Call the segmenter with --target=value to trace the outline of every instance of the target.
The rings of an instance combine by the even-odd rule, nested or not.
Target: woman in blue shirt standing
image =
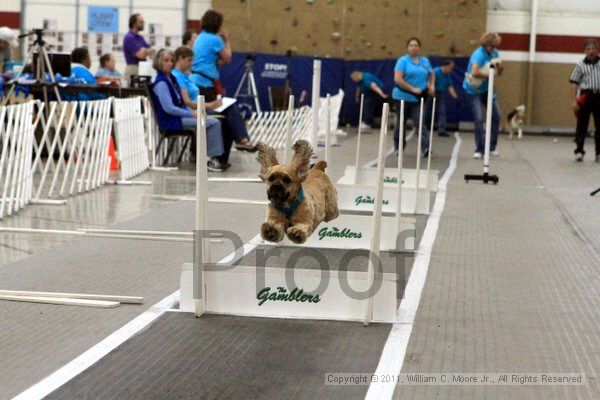
[[[476,159],[481,159],[484,153],[485,139],[483,126],[484,116],[484,108],[487,104],[489,72],[490,66],[493,63],[497,68],[497,74],[500,75],[503,70],[497,49],[501,41],[501,37],[497,33],[487,32],[481,36],[481,46],[476,49],[471,55],[463,83],[463,87],[469,96],[474,120],[474,135],[476,148],[473,157]],[[496,148],[499,130],[500,113],[495,94],[494,93],[492,107],[491,135],[490,144],[490,154],[498,158],[499,154]]]
[[[420,107],[420,102],[421,98],[427,99],[430,96],[434,96],[435,79],[435,75],[428,59],[420,55],[421,41],[415,37],[411,37],[407,42],[407,54],[399,58],[394,69],[394,80],[395,86],[392,92],[392,97],[397,103],[397,109],[398,121],[400,121],[400,101],[405,100],[405,125],[408,116],[417,125],[419,121]],[[421,152],[425,158],[428,156],[429,141],[427,125],[423,120],[421,148]],[[398,152],[399,146],[399,124],[394,131],[394,144],[396,152]],[[407,141],[404,140],[403,149]]]
[[[208,10],[203,16],[201,20],[202,31],[197,37],[193,46],[193,52],[194,56],[189,79],[199,87],[201,94],[205,96],[206,102],[212,102],[216,100],[218,94],[215,88],[215,83],[219,78],[218,66],[231,62],[232,52],[227,33],[223,28],[223,15],[215,10]],[[245,123],[235,103],[223,111],[223,127],[236,142],[235,148],[241,151],[255,152],[258,148],[250,142]]]

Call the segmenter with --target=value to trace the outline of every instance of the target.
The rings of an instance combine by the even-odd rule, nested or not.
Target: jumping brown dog
[[[339,214],[337,203],[337,192],[330,179],[324,171],[327,165],[326,161],[319,161],[311,169],[310,160],[314,150],[306,140],[299,140],[293,146],[294,154],[290,164],[284,165],[279,164],[275,150],[263,143],[258,143],[258,155],[257,159],[261,167],[259,177],[268,184],[267,195],[270,202],[267,213],[267,221],[261,225],[261,236],[264,240],[272,242],[280,242],[286,233],[291,241],[298,244],[304,243],[322,221],[330,221],[336,218]]]

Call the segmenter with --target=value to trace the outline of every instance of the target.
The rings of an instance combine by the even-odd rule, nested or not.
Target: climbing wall
[[[298,54],[337,57],[348,59],[378,59],[395,57],[403,53],[406,40],[411,36],[418,36],[423,41],[423,54],[451,56],[467,55],[477,46],[480,35],[485,29],[487,0],[213,0],[213,8],[224,12],[226,25],[235,50],[283,54],[290,50]]]

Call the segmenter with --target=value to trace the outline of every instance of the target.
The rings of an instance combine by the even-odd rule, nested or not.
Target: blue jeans
[[[436,104],[437,126],[437,131],[439,135],[445,135],[446,133],[447,118],[446,99],[443,92],[436,92]]]
[[[406,145],[406,122],[408,118],[412,119],[418,133],[420,109],[420,102],[405,102],[404,131],[405,132],[403,144],[403,150]],[[429,149],[429,137],[427,125],[427,116],[430,112],[427,112],[427,100],[424,105],[425,108],[423,118],[421,149],[422,153]],[[397,125],[394,132],[394,148],[397,152],[399,148],[399,124],[401,117],[400,113],[401,107],[401,102],[396,100],[397,116]]]
[[[224,146],[221,128],[221,124],[218,119],[209,117],[206,119],[207,129],[206,135],[207,151],[207,155],[210,157],[216,157],[224,155]],[[197,126],[197,120],[193,117],[184,117],[182,120],[182,124],[184,128],[192,128],[195,130]],[[195,154],[196,148],[195,136],[192,141],[191,153]]]
[[[368,125],[372,124],[374,116],[379,109],[380,111],[383,100],[378,94],[371,90],[370,90],[365,93],[364,94],[363,111],[362,122]]]
[[[470,96],[471,107],[474,120],[474,135],[476,148],[476,152],[484,154],[485,144],[484,117],[484,109],[487,104],[487,92],[477,95]],[[495,151],[497,144],[499,131],[500,111],[496,100],[494,97],[492,105],[492,121],[491,128],[490,151]]]

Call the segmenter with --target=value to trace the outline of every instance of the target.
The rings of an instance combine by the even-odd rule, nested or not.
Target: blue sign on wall
[[[113,32],[117,33],[119,30],[119,9],[116,7],[92,7],[88,7],[88,32]]]

